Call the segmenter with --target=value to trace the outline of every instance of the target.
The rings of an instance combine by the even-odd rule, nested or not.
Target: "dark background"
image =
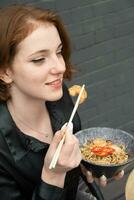
[[[62,18],[69,32],[72,42],[72,62],[76,65],[77,73],[72,81],[67,85],[69,86],[75,84],[85,84],[88,92],[88,98],[86,102],[79,107],[79,112],[82,122],[83,128],[101,126],[117,128],[125,130],[134,135],[134,77],[134,19],[134,0],[38,0],[31,0],[27,1],[25,0],[18,1],[4,0],[0,0],[0,6],[6,5],[10,3],[26,3],[56,10]],[[102,190],[106,199],[107,200],[125,200],[124,196],[126,180],[134,164],[126,169],[124,178],[119,181],[115,181],[109,180],[108,186]]]

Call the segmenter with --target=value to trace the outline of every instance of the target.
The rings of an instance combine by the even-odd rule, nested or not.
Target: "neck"
[[[12,99],[13,100],[9,100],[7,103],[10,113],[11,111],[12,116],[15,116],[20,119],[30,124],[30,126],[37,128],[37,124],[39,127],[42,121],[43,121],[44,124],[44,120],[45,116],[48,116],[48,113],[45,102],[43,101],[19,101],[21,100],[15,101]]]
[[[50,143],[52,139],[53,135],[53,133],[49,116],[46,106],[44,102],[39,104],[37,103],[31,104],[33,103],[27,104],[21,104],[21,102],[17,101],[20,103],[14,104],[11,100],[7,102],[8,108],[16,124],[22,132],[26,134],[36,138],[43,142],[45,142]]]
[[[45,100],[38,99],[31,96],[25,95],[22,94],[15,90],[15,92],[12,88],[11,94],[12,92],[12,97],[7,103],[8,108],[11,114],[13,119],[15,122],[17,126],[22,132],[26,134],[34,137],[42,141],[44,141],[50,143],[53,136],[52,126],[51,123],[48,111],[46,105]]]

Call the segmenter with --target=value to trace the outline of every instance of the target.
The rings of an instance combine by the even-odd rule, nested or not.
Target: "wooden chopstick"
[[[65,139],[66,131],[67,133],[68,126],[72,121],[78,107],[80,100],[82,94],[85,87],[85,85],[83,85],[78,96],[74,107],[69,120],[67,124],[67,127],[65,129],[65,133],[56,150],[53,157],[49,167],[49,169],[55,168],[56,164],[57,163],[60,152]]]

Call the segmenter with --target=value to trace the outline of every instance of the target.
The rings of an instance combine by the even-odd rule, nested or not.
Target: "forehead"
[[[38,51],[45,49],[49,50],[57,48],[61,41],[59,34],[56,27],[52,24],[48,23],[44,24],[39,25],[32,33],[31,33],[23,40],[19,43],[18,47],[18,51],[23,53],[27,53],[32,54]]]

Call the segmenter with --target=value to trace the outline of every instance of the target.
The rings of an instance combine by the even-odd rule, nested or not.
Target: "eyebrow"
[[[49,51],[49,49],[43,49],[41,50],[40,50],[31,54],[30,57],[36,54],[41,53],[48,53]],[[62,48],[64,46],[62,45],[64,44],[60,43],[57,48],[58,49]]]

